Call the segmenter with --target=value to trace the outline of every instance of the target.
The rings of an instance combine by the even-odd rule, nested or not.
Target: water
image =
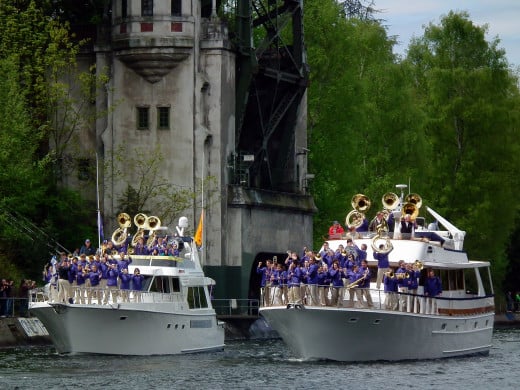
[[[495,331],[493,341],[493,347],[489,356],[393,363],[384,362],[356,364],[317,361],[306,362],[295,359],[280,340],[253,340],[227,343],[225,351],[220,352],[180,356],[129,357],[84,355],[57,355],[52,347],[22,348],[0,350],[0,389],[56,389],[81,388],[132,389],[136,388],[151,389],[256,389],[262,388],[277,389],[404,389],[520,389],[520,329]],[[97,331],[93,330],[87,337],[94,337]],[[328,337],[324,337],[324,342],[334,342]],[[392,348],[390,344],[381,348]]]

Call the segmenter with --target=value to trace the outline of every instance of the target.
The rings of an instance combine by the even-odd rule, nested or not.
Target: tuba
[[[382,200],[383,208],[386,210],[390,211],[396,209],[399,205],[399,198],[396,194],[392,192],[388,192],[383,195]]]
[[[347,215],[345,223],[347,227],[352,228],[357,228],[361,226],[365,218],[365,212],[370,208],[371,204],[370,199],[366,196],[362,194],[357,194],[352,197],[351,205],[354,210],[350,211]]]
[[[353,209],[359,212],[365,213],[370,207],[371,203],[370,199],[366,196],[362,194],[357,194],[352,197],[351,204]]]
[[[345,221],[346,226],[350,228],[354,227],[357,228],[362,225],[364,218],[365,217],[363,213],[356,210],[353,210],[349,212],[349,213],[346,217],[346,223]]]
[[[402,208],[402,215],[409,214],[412,221],[414,221],[419,214],[419,208],[416,204],[409,202],[407,203],[405,203]]]
[[[130,216],[126,213],[120,213],[117,217],[118,225],[119,223],[119,228],[115,230],[111,238],[112,242],[116,245],[122,245],[125,243],[127,236],[127,231],[131,224],[131,220]]]
[[[371,244],[372,249],[374,253],[388,254],[389,253],[393,250],[393,245],[389,237],[387,236],[383,237],[378,233],[373,238]],[[380,246],[383,245],[382,249]]]
[[[161,222],[159,218],[155,216],[149,216],[146,220],[145,225],[145,229],[150,231],[148,239],[146,243],[147,247],[152,247],[155,241],[156,237],[156,230],[160,228],[161,224]]]
[[[405,198],[405,203],[410,203],[414,204],[417,208],[417,209],[421,208],[422,204],[422,200],[421,196],[415,193],[409,193]]]
[[[144,233],[146,229],[146,223],[148,218],[145,214],[141,213],[139,213],[134,216],[134,223],[138,229],[136,233],[134,235],[132,239],[131,245],[134,247],[136,246],[140,238],[144,238]]]

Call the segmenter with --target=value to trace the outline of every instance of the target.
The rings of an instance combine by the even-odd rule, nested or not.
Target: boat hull
[[[59,353],[86,353],[128,355],[165,355],[220,350],[224,348],[224,327],[217,322],[214,310],[202,310],[198,313],[181,313],[169,312],[158,307],[148,307],[144,309],[143,304],[113,305],[102,306],[37,303],[32,305],[31,311],[46,327],[56,348]]]
[[[285,307],[263,307],[260,311],[272,328],[276,330],[296,356],[303,359],[322,359],[353,362],[382,360],[389,361],[424,359],[434,359],[477,354],[488,354],[491,347],[494,313],[459,317],[417,314],[382,310],[372,310],[341,308],[308,307],[301,305],[289,305]]]

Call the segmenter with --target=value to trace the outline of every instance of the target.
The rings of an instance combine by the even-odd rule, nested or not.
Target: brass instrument
[[[405,198],[405,202],[408,203],[413,203],[417,208],[417,209],[421,208],[422,204],[422,200],[421,196],[415,193],[409,193]]]
[[[148,239],[146,243],[147,246],[150,247],[152,246],[156,238],[156,230],[160,228],[161,224],[161,222],[159,218],[155,216],[148,216],[146,220],[145,225],[145,229],[149,230],[150,232]]]
[[[127,228],[131,226],[131,217],[126,213],[120,213],[119,215],[118,213],[117,219],[120,227]]]
[[[359,212],[365,213],[370,207],[371,203],[370,199],[366,196],[362,194],[357,194],[352,197],[351,203],[352,207],[352,208]]]
[[[117,217],[118,225],[119,223],[119,228],[115,230],[111,238],[112,242],[116,245],[122,245],[126,241],[128,228],[131,226],[131,220],[130,216],[126,213],[120,213]]]
[[[368,269],[364,272],[363,276],[351,283],[346,286],[346,288],[351,288],[356,287],[364,280],[365,280],[368,274],[369,270]]]
[[[416,204],[408,202],[409,203],[405,203],[402,208],[402,213],[404,217],[405,214],[409,214],[412,221],[414,221],[419,214],[419,209]]]
[[[395,276],[397,279],[405,279],[409,278],[409,273],[407,272],[405,273],[396,273]]]
[[[415,260],[414,264],[413,262],[413,268],[419,271],[421,271],[424,267],[422,262],[418,260]]]
[[[134,216],[134,224],[136,225],[138,229],[136,233],[134,235],[132,239],[131,245],[135,247],[137,244],[140,238],[144,238],[144,234],[147,220],[148,218],[145,214],[141,213],[139,213]]]
[[[382,199],[382,203],[385,210],[389,210],[390,211],[396,209],[399,205],[399,196],[392,192],[388,192],[383,195]]]
[[[375,237],[374,236],[372,240],[371,245],[373,252],[377,253],[386,254],[390,253],[393,249],[393,245],[389,237],[380,235],[379,230]],[[383,240],[384,241],[384,245],[383,249],[378,247],[382,244],[378,243]]]
[[[361,226],[365,217],[363,213],[356,210],[351,210],[346,217],[345,225],[350,228],[354,227],[355,228]]]
[[[352,197],[351,204],[353,210],[348,213],[346,219],[345,225],[349,228],[357,228],[361,226],[365,218],[365,212],[370,208],[371,204],[370,199],[366,196],[362,194],[357,194]]]

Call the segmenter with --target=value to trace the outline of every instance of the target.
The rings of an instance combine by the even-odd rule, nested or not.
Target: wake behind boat
[[[327,251],[323,251],[310,261],[305,279],[295,282],[296,266],[291,266],[287,272],[288,287],[280,278],[280,283],[272,282],[260,311],[262,315],[296,355],[304,359],[326,359],[351,362],[384,360],[433,359],[476,354],[488,354],[491,346],[494,317],[494,296],[488,261],[469,261],[463,249],[464,233],[429,207],[426,208],[430,215],[447,230],[429,230],[417,216],[423,200],[416,194],[398,196],[392,193],[383,195],[383,219],[376,221],[373,231],[357,232],[364,223],[364,213],[370,206],[370,200],[363,195],[354,196],[352,203],[354,210],[346,217],[350,233],[338,235],[327,241],[334,259],[327,259]],[[312,265],[316,261],[320,273],[327,272],[321,285],[314,286],[309,282]],[[384,283],[377,284],[378,261],[374,259],[387,256],[391,269],[384,269]],[[365,247],[368,267],[357,272],[348,259],[355,256],[363,256]],[[337,274],[342,276],[341,284],[333,281]],[[405,232],[410,222],[413,227],[409,233]],[[271,281],[279,276],[273,271]],[[401,191],[408,186],[399,184]],[[332,263],[337,258],[339,266]],[[379,263],[380,268],[386,264]]]
[[[98,276],[94,275],[92,285],[86,288],[84,284],[63,287],[61,283],[52,283],[46,293],[35,294],[36,299],[30,303],[30,311],[43,323],[59,353],[84,353],[130,355],[156,355],[189,353],[223,349],[224,345],[224,326],[216,318],[216,314],[211,304],[209,288],[216,283],[204,275],[192,237],[184,237],[184,230],[187,226],[187,219],[183,216],[178,222],[176,238],[170,242],[176,249],[176,255],[132,255],[130,264],[126,259],[128,271],[119,270],[119,286],[94,285]],[[137,241],[144,238],[144,230],[150,230],[150,235],[155,234],[158,220],[138,213],[140,219]],[[124,275],[137,275],[142,285],[137,290],[123,285],[127,279]],[[130,226],[125,219],[124,234],[114,234],[113,238],[120,244],[126,240],[126,229]],[[109,256],[112,263],[125,261],[125,256],[114,253]],[[92,268],[97,269],[95,263]]]

